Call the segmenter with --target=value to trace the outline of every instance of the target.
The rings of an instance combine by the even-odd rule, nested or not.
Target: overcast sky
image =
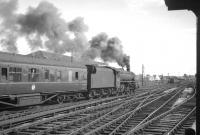
[[[101,32],[106,32],[110,37],[117,36],[122,42],[124,52],[130,56],[131,62],[131,70],[137,74],[141,73],[142,68],[142,64],[144,64],[145,70],[145,74],[161,74],[165,75],[169,74],[172,75],[195,74],[196,62],[196,17],[192,12],[187,10],[175,11],[168,11],[163,0],[47,0],[48,2],[53,3],[55,7],[57,7],[63,19],[69,21],[79,16],[83,17],[85,22],[89,28],[86,34],[88,40],[94,36]],[[19,0],[18,7],[18,13],[25,13],[29,6],[35,7],[43,0]],[[21,54],[26,54],[30,52],[30,50],[23,39],[19,39],[17,45]]]

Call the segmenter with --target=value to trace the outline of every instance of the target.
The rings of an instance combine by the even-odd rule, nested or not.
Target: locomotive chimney
[[[130,56],[128,56],[128,58],[126,66],[128,72],[130,72]]]

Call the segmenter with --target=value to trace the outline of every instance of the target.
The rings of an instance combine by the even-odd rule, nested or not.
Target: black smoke
[[[17,15],[13,13],[16,11],[18,4],[19,3],[15,0],[5,1],[0,0],[0,44],[4,51],[5,50],[6,50],[17,53],[16,52],[18,51],[16,46],[16,42],[18,35],[18,28],[16,24],[16,19]]]
[[[78,17],[71,21],[72,22],[67,22],[63,19],[62,19],[58,10],[54,5],[48,2],[42,2],[36,7],[29,7],[27,12],[24,14],[16,14],[18,0],[11,0],[9,1],[0,1],[0,17],[2,20],[1,36],[3,36],[6,38],[1,39],[2,46],[6,49],[11,52],[17,52],[16,41],[20,36],[26,37],[31,49],[34,50],[41,48],[46,48],[46,49],[54,52],[63,54],[63,53],[72,51],[76,54],[80,53],[88,46],[88,42],[84,33],[88,30],[88,26],[84,23],[84,19],[82,17]],[[70,38],[69,34],[74,35],[74,38]]]
[[[50,3],[45,1],[40,3],[37,7],[29,7],[26,13],[22,14],[16,12],[18,7],[18,0],[0,0],[0,46],[5,50],[16,53],[18,52],[16,42],[19,37],[25,37],[32,51],[42,48],[56,53],[63,54],[67,52],[72,52],[72,55],[78,58],[82,57],[91,59],[100,58],[106,62],[117,62],[120,66],[124,67],[124,66],[128,67],[129,61],[129,57],[123,53],[122,45],[120,39],[116,37],[110,37],[105,33],[101,33],[93,37],[88,43],[88,41],[84,33],[88,31],[88,26],[84,23],[84,19],[82,17],[78,17],[71,21],[67,22],[62,18],[58,10],[54,5]],[[70,36],[73,35],[73,38]]]
[[[102,59],[103,61],[108,62],[116,62],[122,67],[130,68],[129,67],[129,56],[128,56],[125,54],[124,54],[122,45],[120,39],[117,37],[111,37],[110,39],[106,33],[100,33],[92,38],[90,42],[90,47],[86,52],[84,55],[84,57],[88,57],[92,59],[98,58],[98,57]]]

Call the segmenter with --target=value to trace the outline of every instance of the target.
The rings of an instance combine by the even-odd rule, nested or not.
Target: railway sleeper
[[[158,132],[160,128],[158,127],[156,125],[159,125],[157,124],[161,125],[163,124],[159,122],[158,124],[158,122],[154,125],[157,120],[156,121],[157,117],[154,122],[150,124],[150,122],[148,125],[146,124],[145,123],[144,126],[141,126],[141,128],[136,130],[135,132],[137,133],[141,133],[142,130],[148,131],[149,130],[150,132],[149,128],[153,126],[155,126],[157,127],[155,127],[155,128]],[[170,122],[172,121],[165,122],[166,125],[168,122],[168,125],[175,126],[179,120],[183,118],[181,118],[175,122],[173,123]],[[162,115],[167,118],[171,115]],[[145,128],[145,129],[140,129],[143,127],[144,128],[144,127],[145,125],[148,126],[148,127]],[[168,113],[172,111],[174,111],[174,109],[167,112]],[[184,112],[184,114],[187,114],[189,112]],[[180,109],[181,106],[180,105],[178,109]],[[176,108],[175,112],[177,110]],[[171,113],[176,113],[174,112],[173,112]],[[172,118],[170,119],[175,119],[173,118]],[[182,117],[184,117],[183,115]],[[132,132],[133,134],[133,131]]]
[[[74,110],[73,108],[72,110]],[[75,108],[75,110],[76,110],[76,109]]]
[[[163,135],[164,133],[165,132],[152,131],[146,131],[142,134],[145,135]],[[138,135],[139,135],[139,134],[138,133]]]
[[[138,111],[135,115],[137,115],[137,117],[138,118],[134,119],[133,118],[134,115],[129,118],[127,121],[127,122],[122,123],[125,125],[121,125],[121,128],[119,127],[118,128],[116,131],[115,129],[115,134],[117,130],[118,131],[119,133],[120,129],[121,129],[125,130],[124,129],[123,127],[129,127],[126,125],[130,125],[128,126],[131,127],[136,126],[139,122],[140,124],[140,120],[141,122],[144,118],[145,117],[149,116],[147,115],[149,114],[144,114],[142,113],[138,115],[139,112]],[[152,107],[150,112],[152,112],[154,109],[154,107]],[[113,134],[114,132],[114,131],[112,132]],[[127,128],[129,129],[131,128]]]
[[[72,123],[72,125],[70,126],[70,128],[77,128],[77,125],[81,125],[79,123],[83,122],[84,125],[84,122],[87,123],[89,120],[87,120],[86,118],[80,118],[80,120],[76,120]],[[91,118],[95,118],[100,115],[99,114],[98,115],[93,115],[93,116],[86,116],[91,119]],[[52,129],[51,128],[46,130],[45,132],[50,132]],[[105,113],[105,112],[104,112]],[[102,114],[101,114],[102,115]],[[69,124],[68,125],[69,125]],[[44,132],[44,131],[43,132]]]

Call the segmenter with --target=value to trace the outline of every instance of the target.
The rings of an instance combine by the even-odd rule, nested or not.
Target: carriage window
[[[68,72],[68,81],[71,82],[72,80],[72,71],[70,69]]]
[[[28,78],[29,82],[35,82],[39,81],[39,70],[35,68],[30,68],[29,71],[29,77]]]
[[[17,82],[21,81],[22,78],[22,74],[20,73],[22,73],[22,69],[21,68],[11,67],[9,69],[9,80],[12,81]]]
[[[1,71],[2,80],[7,80],[7,68],[2,68]]]
[[[57,79],[57,81],[61,80],[61,71],[57,71],[56,73]]]
[[[78,80],[78,72],[75,72],[75,79]]]
[[[50,74],[49,72],[50,76],[50,81],[53,82],[55,81],[55,70],[50,70]]]
[[[45,79],[49,80],[49,70],[45,70]]]

